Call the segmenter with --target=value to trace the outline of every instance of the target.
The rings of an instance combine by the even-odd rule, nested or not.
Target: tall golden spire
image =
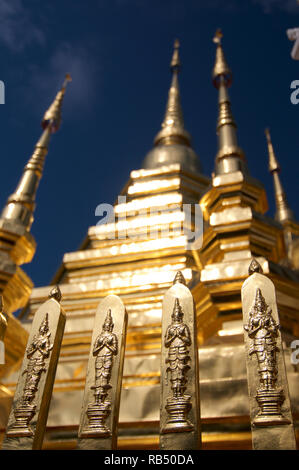
[[[167,103],[165,116],[162,125],[162,129],[156,136],[154,141],[155,145],[162,145],[181,144],[190,146],[191,136],[184,128],[184,123],[181,105],[178,79],[178,75],[181,65],[179,55],[179,41],[175,39],[173,55],[170,65],[172,73],[172,80]]]
[[[293,213],[288,204],[287,200],[286,195],[282,186],[279,175],[280,171],[280,167],[275,154],[272,143],[270,134],[269,129],[266,129],[265,132],[267,140],[268,151],[269,157],[269,171],[272,173],[274,181],[274,187],[276,207],[275,219],[281,223],[295,219],[294,218]]]
[[[222,33],[220,29],[218,29],[213,40],[217,44],[216,53],[216,59],[212,75],[214,85],[219,91],[219,112],[217,125],[218,143],[218,152],[216,158],[216,174],[229,173],[239,170],[243,171],[247,171],[246,167],[244,154],[242,150],[238,145],[236,131],[237,126],[232,115],[230,101],[227,88],[232,84],[232,73],[226,61],[221,43]]]
[[[42,175],[45,159],[48,149],[51,133],[56,132],[59,128],[61,120],[61,111],[62,103],[68,81],[72,80],[68,73],[61,88],[53,102],[45,114],[42,121],[42,126],[44,130],[40,138],[35,146],[34,152],[25,167],[22,176],[14,193],[9,197],[1,215],[1,219],[9,220],[25,227],[29,231],[33,221],[33,214],[35,207],[35,200],[37,188]]]

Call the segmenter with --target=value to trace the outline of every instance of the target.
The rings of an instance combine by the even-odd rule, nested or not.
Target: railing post
[[[200,418],[199,383],[197,336],[196,329],[196,315],[194,302],[192,294],[185,284],[185,280],[180,270],[175,277],[174,284],[166,293],[163,300],[162,315],[161,376],[160,409],[160,450],[186,450],[199,449],[201,445]]]
[[[45,432],[49,408],[60,350],[65,326],[65,314],[60,304],[61,298],[60,288],[56,286],[50,292],[49,299],[40,306],[34,316],[28,341],[12,405],[5,437],[3,442],[2,449],[19,450],[41,449]]]
[[[125,346],[127,325],[127,313],[121,299],[114,295],[109,295],[99,303],[96,313],[89,356],[79,430],[78,439],[78,449],[85,450],[107,450],[116,449],[117,443],[118,422]]]
[[[273,450],[296,449],[296,444],[284,358],[274,283],[262,273],[262,268],[254,258],[249,267],[249,276],[242,286],[242,303],[246,360],[253,450]]]

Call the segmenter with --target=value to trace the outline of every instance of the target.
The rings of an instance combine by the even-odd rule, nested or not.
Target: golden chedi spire
[[[178,76],[181,64],[179,54],[179,41],[175,39],[172,59],[170,65],[172,73],[172,80],[168,95],[168,99],[164,119],[162,123],[162,129],[159,131],[154,140],[154,146],[146,156],[142,164],[144,169],[151,169],[172,164],[179,164],[187,170],[199,174],[201,170],[199,159],[191,146],[191,137],[184,127],[184,122],[181,104]]]
[[[184,128],[184,123],[180,95],[178,77],[179,71],[181,66],[179,54],[179,49],[180,45],[178,40],[175,40],[173,54],[170,66],[172,73],[172,80],[169,92],[165,115],[162,125],[162,129],[156,136],[154,141],[155,145],[169,145],[178,143],[190,146],[191,136]]]
[[[214,86],[219,90],[219,112],[217,125],[218,143],[218,152],[216,158],[216,174],[229,173],[240,170],[243,172],[247,172],[244,154],[237,141],[236,126],[231,110],[231,105],[228,93],[228,88],[232,82],[232,73],[226,61],[221,43],[222,33],[220,29],[218,29],[213,40],[216,44],[216,59],[212,74],[213,82]]]
[[[1,215],[1,219],[10,220],[30,230],[33,220],[33,214],[35,207],[35,198],[39,182],[42,176],[43,168],[50,140],[50,135],[58,130],[61,122],[61,109],[67,83],[72,79],[68,73],[63,84],[54,101],[46,112],[42,121],[42,126],[44,130],[40,138],[35,146],[34,152],[25,167],[22,176],[14,193],[9,197]]]
[[[280,167],[275,154],[272,143],[269,129],[266,129],[265,132],[267,140],[268,151],[269,159],[269,169],[270,173],[272,173],[274,181],[274,188],[276,208],[275,219],[281,223],[289,221],[294,220],[293,213],[288,204],[285,192],[282,186],[279,175],[280,171]]]

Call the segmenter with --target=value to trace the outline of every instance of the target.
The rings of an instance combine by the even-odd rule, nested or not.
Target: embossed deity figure
[[[96,356],[95,367],[95,385],[91,388],[94,389],[95,403],[98,404],[104,402],[107,396],[108,391],[111,387],[110,382],[111,374],[113,363],[113,356],[118,355],[118,343],[117,336],[113,333],[112,333],[114,325],[111,315],[111,311],[109,308],[106,318],[102,327],[102,331],[95,341],[93,349],[93,355]]]
[[[249,322],[244,328],[247,332],[250,338],[253,338],[253,345],[251,346],[249,354],[256,354],[259,369],[260,381],[260,385],[262,389],[274,389],[277,378],[277,369],[276,354],[279,350],[276,343],[276,339],[278,335],[279,326],[273,319],[271,310],[267,305],[259,287],[256,292],[255,302],[252,309],[249,313]]]
[[[166,371],[168,375],[170,375],[171,388],[173,392],[173,397],[178,397],[183,396],[185,389],[185,385],[187,381],[186,374],[189,369],[188,361],[190,360],[189,352],[187,347],[191,345],[191,340],[190,331],[187,325],[183,321],[183,313],[178,299],[175,299],[175,304],[172,316],[172,322],[167,328],[165,336],[165,347],[169,348],[168,357],[166,361],[169,365]]]
[[[168,365],[166,372],[168,381],[170,375],[170,380],[172,395],[167,398],[165,407],[169,415],[167,422],[162,432],[181,432],[193,429],[192,424],[188,421],[187,416],[192,407],[190,402],[191,396],[184,394],[187,382],[187,373],[190,368],[188,362],[191,360],[188,348],[191,344],[191,336],[189,328],[183,321],[183,313],[178,298],[176,298],[172,315],[172,320],[165,333],[164,344],[168,351],[168,355],[164,362]]]
[[[45,359],[48,358],[53,346],[50,342],[51,333],[49,332],[48,315],[47,313],[45,319],[39,329],[39,334],[35,335],[32,342],[27,349],[26,353],[29,360],[26,371],[24,370],[23,374],[27,373],[24,389],[23,399],[24,403],[31,403],[36,393],[42,372],[46,372]]]
[[[102,327],[102,331],[97,337],[93,345],[92,353],[95,358],[95,374],[94,385],[90,387],[94,392],[94,401],[88,404],[86,412],[88,418],[88,422],[81,435],[92,437],[96,437],[99,435],[102,437],[111,436],[111,431],[108,425],[105,424],[107,419],[111,412],[112,405],[111,400],[107,399],[108,392],[112,387],[110,383],[113,364],[113,359],[118,353],[118,341],[117,337],[113,332],[114,325],[110,309],[109,309]]]
[[[15,408],[14,413],[16,420],[8,434],[11,435],[20,435],[29,436],[33,434],[29,426],[29,423],[32,419],[36,410],[36,405],[34,401],[41,377],[42,373],[47,370],[45,361],[49,356],[53,346],[50,341],[51,334],[49,331],[48,314],[46,314],[44,321],[41,323],[38,334],[34,336],[32,341],[28,347],[26,353],[28,360],[27,367],[22,374],[26,376],[22,397],[19,405]]]

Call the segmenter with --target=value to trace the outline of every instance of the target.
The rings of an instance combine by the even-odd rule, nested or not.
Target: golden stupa
[[[47,449],[75,449],[94,317],[98,302],[110,293],[120,296],[128,312],[128,327],[121,398],[118,449],[157,449],[159,444],[159,421],[161,313],[163,295],[171,285],[177,272],[181,271],[194,297],[196,308],[199,352],[200,392],[203,449],[251,449],[251,437],[242,320],[241,287],[248,274],[248,266],[255,257],[267,275],[275,283],[294,422],[299,412],[298,394],[299,376],[297,366],[291,363],[289,345],[299,334],[299,273],[299,227],[289,207],[279,176],[280,168],[267,130],[269,169],[273,175],[276,206],[275,220],[265,215],[268,208],[264,186],[249,174],[245,154],[239,145],[228,92],[232,79],[232,74],[224,56],[219,30],[214,39],[216,46],[216,60],[212,76],[214,85],[218,91],[218,148],[214,172],[210,179],[202,174],[199,159],[192,147],[190,134],[185,130],[181,105],[178,78],[180,68],[179,43],[175,42],[171,63],[172,79],[162,128],[155,137],[153,149],[147,154],[140,168],[132,172],[114,207],[115,220],[103,225],[89,227],[85,240],[79,250],[66,254],[51,284],[58,284],[62,294],[62,306],[66,313],[66,324],[43,447]],[[4,434],[13,395],[33,315],[47,297],[51,287],[35,288],[20,266],[33,258],[35,242],[30,232],[37,186],[41,175],[51,132],[58,129],[66,82],[43,120],[44,131],[24,171],[20,184],[5,206],[0,221],[1,238],[0,253],[1,288],[7,320],[5,336],[6,364],[0,368],[1,386],[1,430]],[[200,207],[204,216],[202,244],[190,246],[183,228],[185,203]],[[19,321],[12,313],[22,306],[23,310]],[[191,217],[190,228],[195,224]]]

